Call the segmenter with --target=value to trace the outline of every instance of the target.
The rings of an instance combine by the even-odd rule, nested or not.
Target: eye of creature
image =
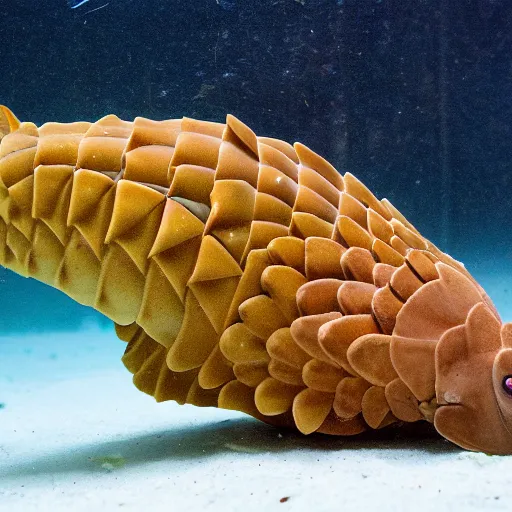
[[[503,378],[503,380],[502,385],[504,390],[507,394],[512,395],[512,375],[508,375]]]

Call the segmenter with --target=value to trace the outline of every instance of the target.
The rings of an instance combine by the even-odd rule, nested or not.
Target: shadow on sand
[[[353,450],[378,450],[384,453],[393,450],[403,450],[413,458],[425,453],[444,455],[455,453],[461,449],[443,439],[427,424],[412,429],[407,426],[348,437],[336,437],[318,434],[305,437],[292,431],[271,427],[249,418],[222,421],[212,425],[175,429],[136,436],[95,444],[81,445],[19,463],[13,462],[0,469],[0,478],[4,479],[30,475],[78,472],[105,471],[105,463],[120,467],[134,467],[164,460],[174,461],[206,458],[235,451],[247,454],[280,453],[290,453],[296,451],[306,451],[327,452]]]

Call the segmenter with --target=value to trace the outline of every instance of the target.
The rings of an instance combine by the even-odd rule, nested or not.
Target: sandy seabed
[[[464,451],[428,431],[417,434],[396,430],[350,439],[316,435],[305,437],[290,431],[275,429],[238,413],[166,403],[159,404],[136,389],[119,359],[125,349],[112,330],[105,331],[91,325],[78,332],[0,337],[0,511],[13,512],[107,511],[120,510],[137,512],[218,510],[227,511],[296,510],[321,511],[433,511],[510,510],[512,501],[512,457],[500,457]],[[490,276],[481,284],[494,290],[492,296],[501,312],[512,311],[509,294],[500,279]]]
[[[423,437],[393,431],[378,436],[340,439],[316,435],[307,437],[270,427],[237,413],[178,405],[171,402],[159,404],[133,387],[130,375],[118,360],[124,346],[112,332],[89,327],[82,332],[0,338],[0,511],[7,511],[183,511],[210,510],[236,511],[283,510],[343,511],[460,510],[509,510],[512,497],[511,474],[512,458],[466,452],[428,432]]]

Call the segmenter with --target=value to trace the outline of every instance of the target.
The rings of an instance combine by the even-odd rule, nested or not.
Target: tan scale
[[[0,265],[58,288],[80,303],[97,309],[115,322],[117,335],[128,344],[122,359],[138,388],[158,400],[239,410],[271,424],[296,428],[305,434],[353,435],[372,429],[421,421],[431,421],[443,436],[468,449],[512,454],[512,325],[502,325],[491,301],[463,266],[424,238],[387,199],[379,200],[353,174],[339,174],[331,164],[305,146],[256,135],[248,126],[229,114],[225,124],[189,119],[158,121],[139,118],[129,123],[111,115],[93,123],[47,123],[41,127],[21,122],[3,105],[0,109]]]

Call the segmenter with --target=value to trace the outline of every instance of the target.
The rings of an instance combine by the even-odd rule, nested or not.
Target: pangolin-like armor
[[[95,123],[43,124],[21,123],[3,106],[0,117],[0,264],[24,276],[32,277],[59,289],[81,304],[93,307],[115,322],[117,335],[128,344],[122,359],[138,388],[158,400],[239,410],[272,424],[295,427],[303,433],[354,434],[400,422],[432,421],[444,436],[466,448],[504,454],[512,451],[506,408],[510,399],[502,382],[510,370],[511,329],[502,325],[491,301],[463,266],[425,239],[388,200],[378,200],[352,173],[340,174],[331,164],[303,145],[258,136],[237,118],[228,115],[225,125],[191,119],[156,121],[140,118],[128,123],[110,114]],[[501,358],[502,374],[496,375],[496,359]]]

